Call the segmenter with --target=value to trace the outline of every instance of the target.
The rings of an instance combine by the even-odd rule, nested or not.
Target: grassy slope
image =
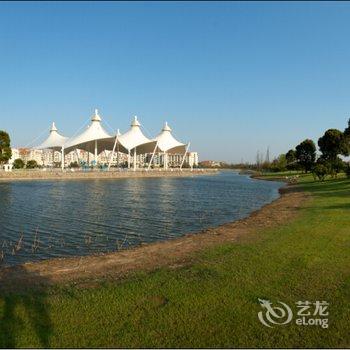
[[[261,238],[209,249],[200,255],[194,265],[173,270],[163,269],[147,274],[140,273],[121,282],[100,282],[93,288],[64,287],[51,289],[40,293],[29,291],[22,295],[3,295],[0,300],[0,346],[35,347],[45,346],[58,347],[263,347],[350,347],[349,327],[350,323],[350,197],[350,181],[343,179],[314,183],[307,177],[302,179],[303,186],[315,196],[301,210],[301,217],[285,226],[259,233]],[[291,324],[269,329],[258,322],[257,313],[260,309],[257,298],[283,301],[291,305],[300,300],[327,300],[330,304],[330,325],[329,329]]]

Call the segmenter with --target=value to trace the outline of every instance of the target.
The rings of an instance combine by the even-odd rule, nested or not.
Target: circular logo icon
[[[268,300],[258,299],[261,305],[265,310],[258,313],[258,317],[261,323],[267,327],[271,328],[275,325],[284,325],[288,323],[292,320],[293,314],[291,309],[288,305],[280,301],[277,303],[281,306],[272,306],[272,303]]]

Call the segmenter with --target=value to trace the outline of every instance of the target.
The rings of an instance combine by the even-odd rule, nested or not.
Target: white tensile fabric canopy
[[[101,119],[96,108],[94,116],[92,116],[90,125],[80,134],[71,138],[64,137],[58,133],[55,123],[52,124],[49,137],[41,144],[33,149],[49,149],[62,152],[62,160],[64,159],[64,155],[74,150],[80,149],[94,154],[97,165],[97,155],[104,151],[111,150],[108,168],[110,168],[113,157],[115,151],[128,154],[128,167],[130,167],[131,157],[133,155],[133,166],[136,170],[137,163],[136,154],[153,154],[150,161],[148,167],[149,169],[157,151],[159,153],[164,153],[164,168],[168,167],[168,154],[183,154],[183,160],[180,168],[181,168],[190,144],[186,144],[182,143],[175,139],[171,132],[171,129],[166,122],[159,135],[152,139],[147,138],[143,133],[141,129],[141,125],[135,115],[131,124],[131,128],[125,133],[121,135],[118,130],[114,137],[106,131],[101,124]],[[62,170],[64,167],[64,161],[61,162]]]
[[[139,154],[151,153],[155,151],[157,143],[157,141],[148,139],[142,132],[141,125],[138,120],[136,115],[131,124],[131,128],[125,133],[121,135],[118,134],[113,138],[107,141],[109,142],[113,139],[114,144],[111,157],[109,164],[109,169],[111,165],[111,160],[113,156],[114,151],[126,153],[128,154],[128,167],[130,167],[130,159],[131,151],[133,151],[133,165],[134,171],[136,168],[136,155]]]
[[[117,137],[117,143],[121,145],[126,151],[125,153],[129,153],[132,149],[133,150],[137,149],[137,154],[151,153],[154,149],[157,142],[148,138],[142,133],[141,126],[136,116],[135,117],[131,124],[131,128],[125,133]],[[123,151],[121,148],[120,150],[122,153]]]
[[[157,146],[161,152],[172,153],[170,154],[184,153],[186,150],[187,145],[176,140],[171,133],[171,129],[168,125],[166,121],[165,124],[161,132],[154,140],[158,141],[157,142]]]
[[[95,156],[105,150],[111,150],[113,146],[113,141],[111,141],[111,135],[105,130],[101,124],[101,119],[98,114],[98,110],[95,110],[95,115],[91,118],[92,123],[88,127],[88,128],[79,135],[68,140],[64,145],[64,149],[66,154],[75,149],[81,149],[95,154]]]
[[[180,153],[183,154],[183,160],[180,167],[181,168],[187,152],[189,145],[184,144],[176,140],[171,133],[171,129],[166,122],[160,134],[154,139],[157,143],[157,150],[164,153],[164,168],[167,169],[168,167],[168,154],[176,154]],[[153,155],[152,158],[153,160]]]
[[[63,136],[59,134],[54,122],[53,121],[50,131],[50,133],[47,139],[42,143],[38,146],[34,147],[34,149],[41,149],[39,150],[46,149],[50,149],[56,151],[61,151],[63,145],[67,142],[68,138]]]

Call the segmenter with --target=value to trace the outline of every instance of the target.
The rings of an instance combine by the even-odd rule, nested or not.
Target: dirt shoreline
[[[308,194],[302,191],[295,184],[280,189],[281,196],[277,199],[251,214],[246,218],[195,233],[185,235],[179,238],[146,244],[122,251],[95,255],[67,258],[56,258],[10,267],[0,268],[0,289],[17,289],[19,285],[21,288],[61,283],[77,283],[82,284],[103,278],[121,278],[134,271],[150,271],[162,267],[178,267],[189,263],[194,259],[194,254],[206,248],[224,243],[234,242],[244,239],[256,239],[259,231],[284,224],[295,218],[298,214],[298,210],[305,201],[309,198]]]
[[[126,171],[86,171],[88,172],[80,171],[66,171],[62,172],[61,170],[53,171],[44,171],[40,170],[28,171],[16,171],[8,172],[0,171],[0,182],[15,181],[50,180],[75,180],[108,179],[142,178],[159,177],[181,177],[199,175],[209,175],[218,173],[218,169],[193,169],[192,171],[189,169],[182,169],[181,171],[177,169],[176,169],[166,171],[162,170],[154,170],[146,171],[148,170]]]

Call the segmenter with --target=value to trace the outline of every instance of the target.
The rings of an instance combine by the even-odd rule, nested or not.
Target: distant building
[[[191,167],[196,166],[198,166],[198,153],[196,152],[187,152],[184,160],[183,162],[184,154],[169,154],[167,155],[168,159],[168,166],[171,167],[180,167],[182,163]],[[159,167],[160,165],[164,164],[164,154],[162,153],[156,153],[153,161],[155,166]],[[146,154],[145,157],[144,161],[148,164],[151,158],[152,154]]]
[[[109,164],[110,159],[111,161],[111,166],[114,166],[121,165],[127,162],[127,158],[128,158],[127,154],[125,154],[121,152],[114,152],[111,160],[110,158],[112,154],[112,151],[105,150],[107,151],[104,151],[98,155],[98,162],[101,164],[105,164],[105,165]],[[141,158],[139,157],[141,156],[137,155],[137,159]]]
[[[20,158],[20,156],[19,149],[15,148],[12,148],[12,155],[9,161],[9,164],[13,164],[14,160]]]
[[[189,165],[189,166],[193,167],[194,166],[198,166],[199,162],[198,152],[188,152],[186,156],[186,160]]]
[[[42,150],[42,154],[43,166],[45,166],[52,167],[61,162],[61,152],[56,151],[52,150]]]
[[[54,162],[60,162],[60,152],[54,152],[50,150],[43,150],[24,148],[12,148],[12,156],[8,163],[12,164],[17,159],[21,159],[25,163],[29,161],[30,160],[35,160],[39,166],[51,166],[54,159]]]
[[[27,161],[32,160],[36,161],[36,163],[40,166],[42,166],[44,164],[43,161],[43,151],[41,150],[32,149],[29,151],[29,155]]]
[[[199,164],[200,166],[205,167],[221,167],[221,162],[210,160],[204,160],[206,161],[201,161]]]
[[[12,155],[10,160],[9,161],[10,164],[13,164],[16,159],[20,159],[26,162],[29,160],[30,160],[30,156],[31,150],[28,148],[12,148]]]

